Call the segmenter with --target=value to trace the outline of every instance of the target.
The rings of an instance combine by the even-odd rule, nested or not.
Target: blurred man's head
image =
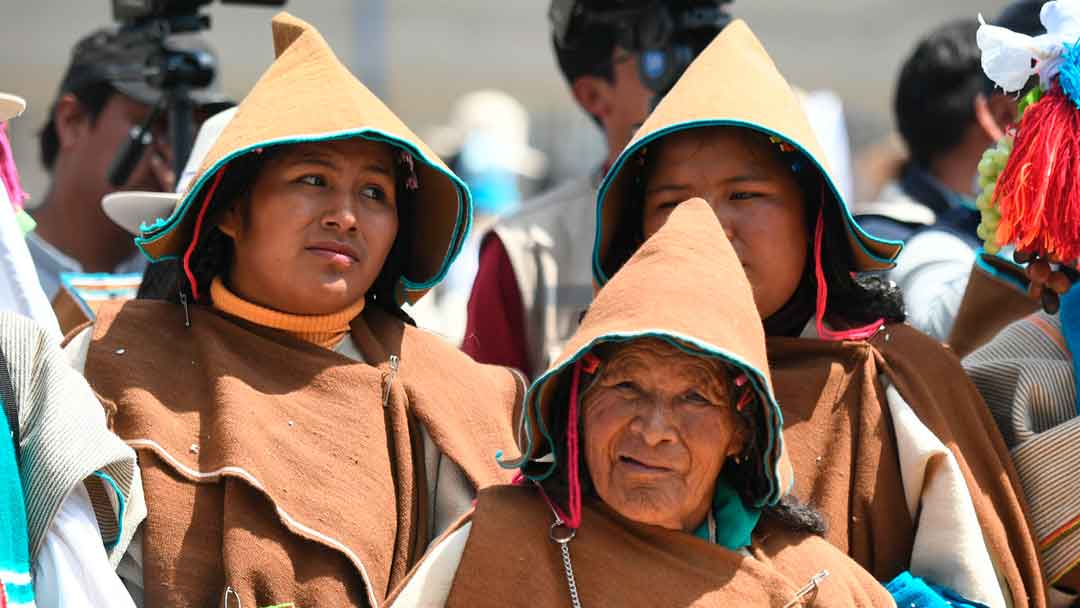
[[[109,183],[109,169],[133,131],[149,118],[164,94],[146,81],[147,67],[155,64],[155,57],[161,50],[160,40],[111,27],[95,31],[78,42],[72,50],[71,60],[40,136],[40,159],[51,175],[51,182],[42,206],[34,212],[40,236],[86,265],[94,263],[79,252],[104,248],[74,241],[90,239],[117,240],[115,248],[120,254],[133,248],[130,237],[103,214],[100,203],[103,195],[118,189],[169,191],[174,187],[173,164],[165,111],[159,111],[151,129],[152,139],[125,181],[118,187]],[[224,98],[213,89],[194,90],[192,96],[197,108],[195,120],[225,104]],[[209,53],[207,45],[198,34],[173,35],[168,39],[169,47]],[[72,225],[78,225],[82,231],[73,230]]]
[[[1014,100],[993,90],[992,84],[982,72],[980,51],[976,43],[977,20],[966,19],[948,23],[938,28],[921,41],[902,66],[896,90],[894,110],[899,130],[906,144],[913,162],[934,173],[935,165],[956,155],[972,156],[976,164],[983,150],[1004,135],[1004,128],[1016,118],[1016,105]],[[974,178],[974,163],[971,168]]]
[[[145,70],[161,47],[154,40],[110,27],[95,31],[78,42],[72,51],[72,60],[64,76],[47,122],[41,131],[40,154],[43,165],[58,179],[77,181],[82,189],[95,191],[97,197],[112,189],[108,184],[108,168],[120,147],[127,139],[132,128],[143,123],[162,96],[162,92],[145,81]],[[165,183],[168,171],[154,171],[154,165],[161,163],[166,170],[172,165],[165,116],[163,111],[153,127],[153,140],[142,160],[122,187],[145,190],[169,190],[173,184]],[[169,38],[169,46],[209,52],[201,37],[194,35],[178,35]],[[216,105],[224,99],[214,91],[196,91],[196,103]]]
[[[662,3],[646,0],[552,0],[550,14],[554,47],[559,66],[577,102],[605,131],[611,159],[628,143],[634,131],[647,116],[655,99],[665,93],[692,58],[708,44],[731,18],[721,7],[731,0],[676,0]]]

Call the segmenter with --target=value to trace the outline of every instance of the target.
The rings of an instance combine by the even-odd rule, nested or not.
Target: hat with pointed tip
[[[239,105],[237,111],[207,155],[172,215],[159,221],[135,239],[137,244],[151,261],[180,256],[195,236],[196,218],[208,203],[207,190],[220,173],[226,180],[229,161],[270,146],[361,138],[386,143],[412,156],[418,189],[410,193],[412,207],[411,244],[398,291],[400,301],[414,302],[445,276],[447,269],[460,250],[471,224],[471,199],[466,185],[408,127],[343,65],[317,30],[307,23],[284,12],[273,18],[272,29],[276,58]]]
[[[616,270],[607,259],[617,227],[622,220],[630,198],[635,195],[635,163],[629,162],[649,146],[669,134],[696,128],[724,126],[748,128],[778,139],[803,155],[809,162],[809,168],[819,171],[833,204],[839,205],[845,224],[856,270],[890,269],[903,244],[879,239],[864,231],[852,217],[831,175],[822,149],[796,95],[745,22],[736,19],[725,28],[693,62],[670,91],[660,102],[616,160],[602,182],[597,200],[597,231],[594,247],[593,274],[597,285],[603,285]]]
[[[661,339],[691,356],[717,359],[726,364],[736,376],[744,376],[753,395],[754,418],[758,421],[751,445],[756,457],[751,459],[753,496],[746,497],[757,507],[775,503],[789,491],[794,476],[782,440],[782,415],[774,395],[768,367],[764,331],[753,297],[751,287],[736,255],[712,209],[702,199],[692,199],[679,205],[659,232],[653,234],[599,292],[578,329],[552,367],[533,383],[527,394],[521,460],[504,466],[519,466],[535,480],[553,473],[555,465],[539,458],[561,452],[553,449],[551,433],[553,403],[578,363],[602,343],[623,343],[640,339]],[[729,407],[736,407],[734,395]]]

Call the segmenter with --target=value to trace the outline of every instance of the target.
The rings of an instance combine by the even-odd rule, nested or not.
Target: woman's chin
[[[333,314],[345,310],[364,298],[364,292],[357,289],[351,289],[341,281],[329,282],[331,283],[318,282],[302,285],[297,285],[300,289],[293,301],[299,305],[293,307],[303,311],[296,314],[313,315],[322,315]]]
[[[619,497],[604,501],[608,507],[624,518],[637,523],[656,526],[671,529],[682,529],[679,515],[681,504],[666,492],[660,490],[634,489],[623,493]]]

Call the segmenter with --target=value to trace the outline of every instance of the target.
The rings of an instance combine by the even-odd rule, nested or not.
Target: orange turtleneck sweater
[[[226,286],[218,276],[212,282],[210,289],[213,306],[222,312],[259,325],[288,332],[301,339],[331,350],[335,348],[349,331],[351,321],[364,309],[364,299],[339,312],[326,315],[296,315],[277,311],[249,302],[234,294]]]

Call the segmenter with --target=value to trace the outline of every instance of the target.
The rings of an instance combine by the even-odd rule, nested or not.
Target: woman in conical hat
[[[906,326],[896,290],[876,279],[855,278],[855,272],[887,269],[901,245],[873,238],[857,225],[837,191],[811,129],[790,88],[746,24],[737,21],[724,30],[684,73],[618,158],[600,188],[593,273],[602,287],[646,238],[664,224],[672,209],[691,196],[708,200],[732,242],[750,283],[768,338],[769,359],[795,473],[794,494],[820,509],[830,524],[826,537],[884,582],[907,570],[989,606],[1044,604],[1044,585],[1014,471],[987,409],[955,358],[938,344]]]
[[[512,371],[476,364],[447,343],[414,328],[398,306],[416,299],[442,278],[470,228],[470,199],[466,187],[399,119],[346,70],[314,27],[283,13],[272,21],[276,58],[225,126],[170,216],[142,227],[136,244],[153,260],[176,260],[175,295],[167,301],[138,300],[102,307],[92,328],[77,336],[67,348],[112,414],[113,428],[138,454],[146,503],[146,521],[124,529],[121,543],[130,543],[119,570],[140,606],[379,606],[436,535],[470,505],[477,488],[509,479],[493,457],[513,441],[510,416],[524,388]]]
[[[482,489],[474,513],[431,550],[392,603],[396,606],[506,606],[528,597],[529,606],[705,607],[710,606],[893,606],[892,598],[872,576],[821,537],[822,517],[788,496],[792,478],[766,358],[765,338],[749,285],[739,270],[739,260],[706,202],[695,199],[672,214],[671,221],[651,238],[599,294],[555,365],[533,383],[527,395],[521,459],[503,464],[521,468],[519,484]],[[693,268],[697,272],[671,272],[671,268]],[[701,309],[702,300],[716,305]]]

